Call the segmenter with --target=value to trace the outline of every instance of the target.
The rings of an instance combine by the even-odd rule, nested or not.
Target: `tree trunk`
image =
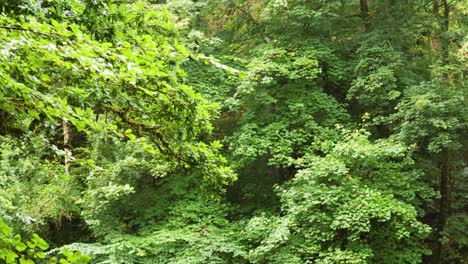
[[[433,13],[435,17],[438,17],[439,15],[439,1],[437,0],[433,0]]]
[[[70,145],[70,128],[68,122],[65,119],[62,121],[63,133],[64,154],[64,163],[65,173],[66,175],[70,175],[70,166],[71,158],[70,160],[71,152],[69,147]]]
[[[451,189],[450,185],[451,181],[449,151],[445,148],[442,152],[442,159],[440,169],[439,190],[440,194],[439,207],[439,213],[435,231],[436,233],[435,237],[436,239],[433,251],[432,264],[439,264],[443,263],[443,255],[444,251],[442,242],[443,232],[450,214],[451,206]],[[439,38],[442,61],[445,66],[449,63],[449,47],[450,41],[445,34],[449,31],[450,8],[448,4],[447,0],[441,0],[443,8],[443,15],[441,23],[441,31]],[[439,0],[434,0],[434,14],[437,18],[439,15]],[[444,73],[443,76],[448,82],[448,73]]]
[[[438,220],[436,226],[436,239],[435,244],[433,249],[433,253],[432,264],[441,264],[443,260],[443,250],[442,239],[443,237],[442,232],[443,232],[449,216],[451,206],[450,193],[450,173],[449,158],[449,154],[447,150],[443,150],[442,155],[442,159],[440,169],[439,190],[440,194],[439,207],[439,211]]]
[[[447,0],[441,0],[441,4],[438,0],[433,0],[433,14],[440,26],[440,29],[437,30],[437,32],[434,32],[431,38],[431,48],[435,50],[440,50],[443,63],[446,64],[448,63],[449,55],[449,49],[450,39],[444,34],[449,31],[450,7]],[[441,17],[440,13],[440,9],[441,5],[443,8],[443,13]]]
[[[443,11],[442,32],[443,32],[441,37],[442,39],[441,43],[442,43],[441,47],[442,51],[442,58],[443,62],[445,65],[449,63],[449,51],[450,39],[443,33],[447,33],[449,30],[449,22],[450,16],[449,18],[450,8],[447,1],[448,0],[442,0],[442,4],[444,9]]]
[[[364,26],[366,31],[368,31],[370,27],[369,13],[368,0],[360,0],[360,8],[361,16],[364,22]]]
[[[440,34],[438,30],[439,29],[434,29],[431,34],[430,40],[431,52],[433,51],[437,51],[439,50],[441,46],[440,42]],[[439,16],[439,7],[440,5],[439,0],[433,0],[433,13],[434,17],[438,22]]]

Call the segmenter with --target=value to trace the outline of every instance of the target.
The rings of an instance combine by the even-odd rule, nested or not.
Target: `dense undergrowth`
[[[261,0],[215,0],[119,1],[109,0],[21,0],[0,2],[0,241],[0,263],[169,263],[270,264],[447,263],[461,264],[467,262],[467,127],[468,121],[466,16],[468,7],[464,1],[386,0],[379,1]]]

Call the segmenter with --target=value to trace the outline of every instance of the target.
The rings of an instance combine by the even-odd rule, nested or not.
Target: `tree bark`
[[[433,0],[433,13],[435,17],[438,17],[439,15],[439,0]]]
[[[436,50],[440,50],[443,63],[445,64],[448,63],[449,55],[449,49],[450,39],[444,34],[449,31],[450,7],[447,0],[441,0],[441,2],[438,0],[433,0],[433,14],[438,23],[439,23],[440,27],[433,35],[431,39],[431,48]],[[441,6],[443,8],[443,12],[441,17],[440,10]]]
[[[450,193],[450,175],[449,154],[447,150],[443,150],[442,155],[442,159],[440,169],[439,190],[440,194],[439,207],[439,212],[438,219],[436,227],[436,239],[435,244],[433,250],[433,255],[432,264],[439,264],[443,263],[443,246],[442,242],[443,236],[443,232],[449,216],[451,206]]]
[[[430,40],[431,52],[433,51],[437,51],[439,50],[441,45],[440,42],[440,34],[437,29],[434,29],[431,34]],[[440,5],[439,0],[433,0],[433,13],[434,17],[438,22],[439,16],[439,7]]]
[[[370,28],[370,26],[369,13],[368,0],[360,0],[360,6],[361,18],[363,19],[364,23],[364,27],[367,32]]]
[[[69,147],[70,145],[70,128],[68,122],[64,119],[62,122],[63,134],[64,154],[64,163],[65,173],[66,175],[70,175],[70,171],[71,159],[70,160],[71,155],[71,151]]]
[[[449,21],[450,17],[449,16],[450,12],[450,8],[448,4],[447,0],[442,0],[443,10],[442,33],[443,32],[441,37],[442,39],[441,43],[442,43],[441,47],[442,51],[442,57],[444,65],[449,63],[449,49],[450,39],[443,33],[447,33],[449,30]]]

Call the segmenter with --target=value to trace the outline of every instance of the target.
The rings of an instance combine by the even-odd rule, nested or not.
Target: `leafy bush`
[[[0,219],[0,260],[4,261],[8,264],[12,264],[16,263],[25,264],[43,263],[52,264],[56,263],[67,264],[84,264],[89,263],[91,259],[89,256],[83,255],[79,252],[74,252],[64,249],[61,253],[59,257],[53,256],[48,256],[46,251],[49,247],[48,243],[36,234],[34,233],[30,239],[26,240],[22,239],[20,234],[14,234],[13,229],[7,225],[6,225],[4,221]]]

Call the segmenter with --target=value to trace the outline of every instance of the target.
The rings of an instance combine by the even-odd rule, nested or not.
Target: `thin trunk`
[[[65,120],[63,120],[62,123],[63,130],[63,134],[64,154],[64,161],[65,173],[66,175],[70,175],[70,166],[71,158],[70,160],[71,152],[69,148],[70,144],[70,128],[68,122]]]
[[[265,42],[266,43],[267,43],[271,42],[270,38],[265,35],[265,32],[264,27],[259,24],[252,15],[252,14],[248,12],[241,7],[237,7],[237,10],[241,11],[243,13],[248,16],[248,17],[255,26],[257,30],[260,34]]]
[[[368,0],[360,0],[360,8],[361,16],[364,22],[364,26],[366,31],[368,31],[370,27],[369,10],[368,4]]]
[[[439,50],[441,45],[440,42],[440,34],[436,28],[431,34],[430,42],[431,48],[433,51],[437,51]],[[433,13],[434,17],[438,22],[439,16],[439,7],[440,5],[439,0],[433,0]]]
[[[442,242],[443,236],[443,232],[450,214],[451,206],[451,189],[450,185],[451,181],[450,166],[449,151],[445,149],[442,152],[442,158],[440,170],[439,189],[440,194],[439,207],[439,213],[435,233],[436,231],[436,241],[433,249],[432,264],[439,264],[443,263],[444,248]],[[439,38],[442,60],[443,64],[446,65],[449,63],[449,47],[450,41],[445,34],[449,31],[450,8],[448,4],[447,0],[441,0],[443,8],[443,15],[441,23],[441,31]],[[439,15],[439,2],[436,0],[434,2],[434,14],[437,18]],[[443,73],[444,78],[448,79],[448,73]]]
[[[440,26],[440,29],[433,33],[431,39],[431,43],[432,49],[440,51],[441,56],[444,64],[448,63],[449,55],[449,49],[450,39],[445,35],[449,30],[450,11],[450,7],[447,0],[441,0],[441,2],[438,0],[433,0],[433,14],[435,18],[438,22]],[[440,12],[440,8],[443,7],[443,12],[441,16]]]
[[[443,12],[443,16],[442,27],[443,33],[447,33],[449,30],[449,22],[450,16],[449,18],[450,8],[447,1],[448,0],[442,0],[442,4],[444,9]],[[442,57],[444,64],[448,64],[449,60],[449,49],[450,39],[445,35],[447,34],[443,34],[442,37],[442,47],[441,45],[442,53]]]
[[[449,155],[448,151],[444,150],[442,154],[442,158],[440,170],[439,191],[441,196],[439,202],[439,212],[438,219],[436,227],[436,242],[433,249],[433,255],[432,264],[439,264],[443,263],[443,248],[442,241],[443,235],[442,235],[449,216],[451,206],[450,193],[450,176]]]
[[[433,0],[433,13],[435,17],[438,17],[439,15],[439,1],[437,0]]]

